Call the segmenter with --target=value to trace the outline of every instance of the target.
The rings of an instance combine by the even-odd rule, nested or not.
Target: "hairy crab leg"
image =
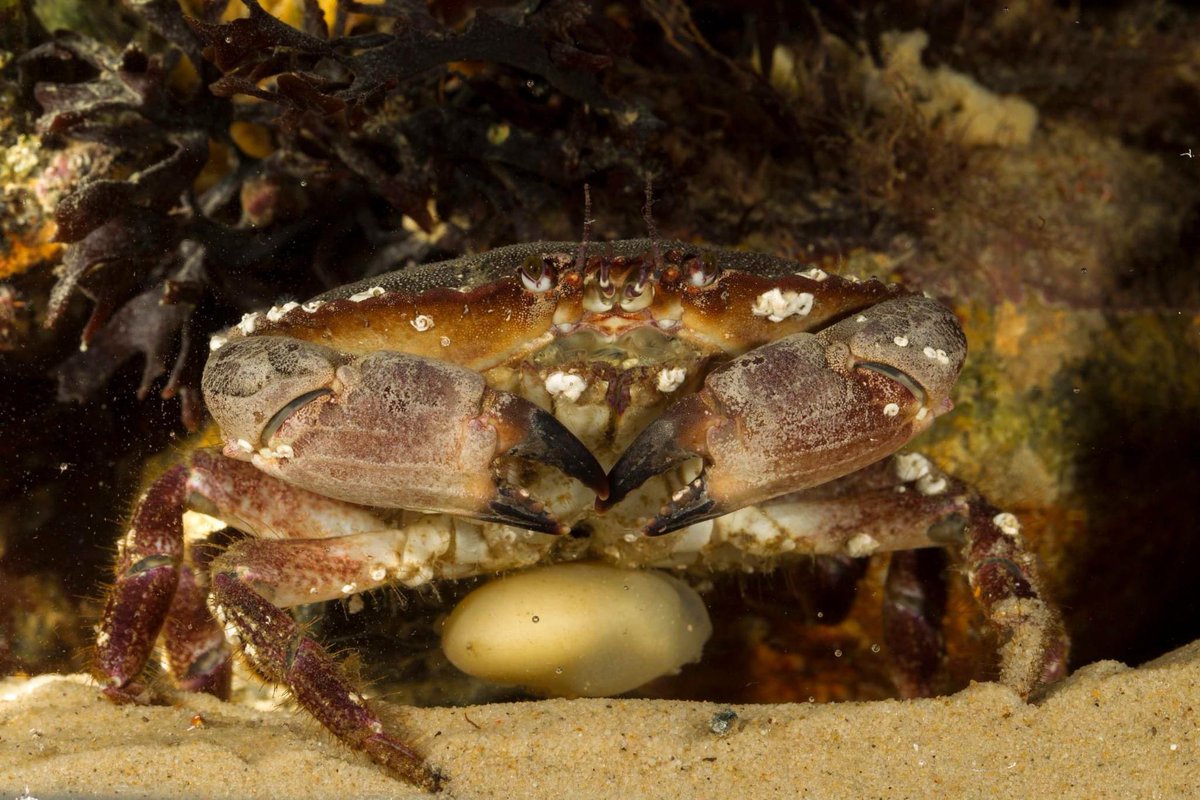
[[[139,500],[128,533],[119,543],[115,579],[100,620],[93,658],[94,669],[106,695],[118,702],[149,702],[150,695],[140,679],[171,606],[179,579],[179,567],[184,555],[182,520],[186,496],[187,469],[179,465],[162,475]]]
[[[213,603],[218,613],[241,639],[241,651],[252,666],[266,679],[285,685],[297,701],[331,732],[352,748],[365,752],[374,761],[401,779],[431,790],[438,790],[441,776],[426,765],[423,756],[399,739],[385,732],[383,724],[362,695],[348,682],[335,662],[318,643],[304,634],[290,615],[268,601],[243,581],[235,571],[217,568],[212,579]]]
[[[1065,674],[1068,640],[1058,613],[1047,600],[1035,557],[1026,547],[1016,518],[991,506],[965,484],[940,472],[922,455],[913,453],[900,455],[830,483],[757,508],[748,508],[682,530],[672,557],[681,559],[685,546],[698,564],[719,567],[731,551],[739,558],[760,556],[767,565],[788,553],[839,554],[861,557],[876,554],[942,546],[955,553],[987,618],[1001,633],[1001,681],[1025,698]],[[919,636],[934,640],[935,598],[915,596],[907,609],[903,592],[913,586],[902,565],[890,598],[894,627],[917,627]],[[928,653],[901,649],[901,661],[925,659]]]
[[[180,565],[178,584],[164,624],[162,634],[168,666],[177,686],[185,691],[207,693],[222,699],[229,699],[232,680],[232,654],[222,628],[217,623],[206,605],[209,592],[209,566],[218,548],[206,542],[192,545],[188,550],[186,560]]]

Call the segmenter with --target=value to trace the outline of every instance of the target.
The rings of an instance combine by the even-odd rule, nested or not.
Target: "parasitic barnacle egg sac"
[[[623,569],[595,563],[571,563],[533,569],[492,581],[468,595],[449,616],[443,629],[442,646],[447,658],[463,672],[491,682],[522,685],[551,696],[606,696],[624,693],[697,660],[713,628],[702,600],[692,588],[680,580],[656,571]]]

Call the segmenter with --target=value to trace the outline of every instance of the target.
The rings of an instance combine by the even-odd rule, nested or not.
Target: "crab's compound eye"
[[[709,255],[691,258],[686,264],[687,278],[688,285],[698,288],[703,288],[713,283],[718,273],[717,265]]]
[[[323,346],[280,336],[253,336],[232,341],[210,355],[201,381],[206,404],[227,440],[242,440],[249,443],[259,442],[267,429],[294,401],[315,391],[326,389],[333,383],[337,367],[346,360],[339,352]]]
[[[528,291],[539,293],[543,293],[552,289],[555,285],[557,272],[554,265],[548,259],[529,256],[522,265],[519,270],[520,279],[524,288]]]

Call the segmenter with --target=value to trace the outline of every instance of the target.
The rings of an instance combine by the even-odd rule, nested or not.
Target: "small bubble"
[[[880,645],[876,643],[877,644],[872,644],[870,649],[872,653],[880,653],[881,649]]]
[[[232,44],[234,39],[230,36],[226,36],[224,40],[226,44]]]
[[[841,658],[844,652],[840,649],[835,649],[834,652],[834,656],[837,658]]]
[[[811,703],[815,703],[815,697],[813,696],[809,696],[808,698],[808,702]]]
[[[556,675],[562,675],[564,671],[562,667],[556,667],[554,671]]]
[[[1075,394],[1079,394],[1082,390],[1078,387],[1073,387],[1071,391]]]
[[[1087,274],[1088,272],[1088,268],[1086,267],[1081,267],[1080,270],[1082,274]]]
[[[824,613],[819,611],[818,611],[816,615],[818,619],[822,619],[824,617]]]
[[[536,615],[535,615],[531,618],[533,623],[537,623],[540,621],[540,617]]]

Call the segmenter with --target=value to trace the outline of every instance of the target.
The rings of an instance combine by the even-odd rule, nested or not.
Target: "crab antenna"
[[[651,266],[657,275],[661,261],[661,256],[658,241],[658,232],[652,215],[653,195],[653,175],[647,171],[645,185],[645,203],[643,207],[643,218],[650,238],[652,259]],[[638,289],[644,286],[649,275],[647,267],[644,263],[638,275],[637,285]]]
[[[581,240],[575,264],[575,268],[581,276],[584,274],[586,263],[586,250],[589,242],[591,225],[593,221],[591,218],[591,208],[590,189],[589,184],[585,183],[583,187],[584,195],[584,209],[583,228]]]

